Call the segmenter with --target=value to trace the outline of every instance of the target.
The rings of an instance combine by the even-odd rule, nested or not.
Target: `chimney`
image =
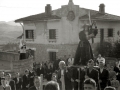
[[[45,12],[47,16],[50,16],[51,15],[51,11],[52,9],[50,4],[47,4],[45,7]]]
[[[100,4],[99,7],[99,12],[103,14],[105,14],[105,5],[104,4]]]

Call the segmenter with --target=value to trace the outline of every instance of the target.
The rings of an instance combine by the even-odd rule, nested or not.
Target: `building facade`
[[[26,17],[15,20],[15,22],[20,23],[22,23],[23,27],[23,38],[26,42],[29,47],[35,47],[36,49],[36,55],[35,60],[38,62],[50,60],[54,61],[56,58],[60,58],[64,56],[65,55],[71,55],[74,57],[79,41],[79,32],[83,30],[82,26],[87,23],[88,25],[89,21],[89,19],[88,15],[90,11],[92,21],[96,21],[97,26],[98,30],[98,34],[97,35],[94,39],[94,43],[102,42],[104,41],[108,41],[112,43],[119,39],[120,25],[120,17],[118,16],[112,15],[105,12],[105,5],[100,3],[99,10],[97,11],[83,8],[78,5],[74,5],[73,1],[71,0],[69,0],[68,5],[64,5],[59,8],[55,10],[52,10],[52,8],[50,4],[47,4],[45,7],[45,12],[39,14]],[[90,43],[92,44],[91,41],[90,39]]]

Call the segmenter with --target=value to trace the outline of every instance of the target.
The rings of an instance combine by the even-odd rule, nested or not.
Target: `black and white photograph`
[[[0,62],[0,90],[120,90],[120,0],[0,0]]]

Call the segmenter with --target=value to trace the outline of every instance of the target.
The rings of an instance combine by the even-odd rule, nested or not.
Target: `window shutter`
[[[56,29],[56,39],[58,39],[58,29]]]
[[[46,32],[47,30],[46,37],[49,42],[49,30],[47,28]]]
[[[113,37],[113,29],[111,28],[112,29],[108,29],[108,37]]]
[[[26,39],[28,39],[28,30],[25,31]]]
[[[34,31],[32,30],[31,29],[32,39],[34,39]]]

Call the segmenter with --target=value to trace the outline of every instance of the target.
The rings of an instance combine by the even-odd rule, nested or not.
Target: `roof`
[[[62,18],[56,15],[46,15],[46,13],[43,13],[39,14],[33,15],[26,17],[15,20],[15,22],[26,21],[33,21],[46,20],[56,19],[60,19]]]
[[[80,9],[84,9],[86,11],[90,11],[92,21],[93,20],[98,20],[113,21],[120,21],[120,16],[109,14],[107,13],[103,14],[98,11],[84,8],[80,8]],[[46,13],[41,13],[39,14],[33,15],[26,17],[15,20],[15,22],[28,21],[37,21],[46,20],[57,19],[61,19],[61,17],[56,15],[46,15]],[[88,14],[87,14],[85,15],[84,15],[78,18],[81,20],[89,20]],[[53,10],[52,11],[52,12],[56,11],[56,12],[60,10],[60,7],[59,9]]]
[[[120,21],[120,16],[110,14],[106,13],[103,13],[105,14],[98,12],[100,11],[91,12],[91,11],[90,9],[91,15],[91,19],[94,20],[100,20],[113,21]],[[89,18],[88,14],[84,15],[78,18],[81,20],[88,20]]]

